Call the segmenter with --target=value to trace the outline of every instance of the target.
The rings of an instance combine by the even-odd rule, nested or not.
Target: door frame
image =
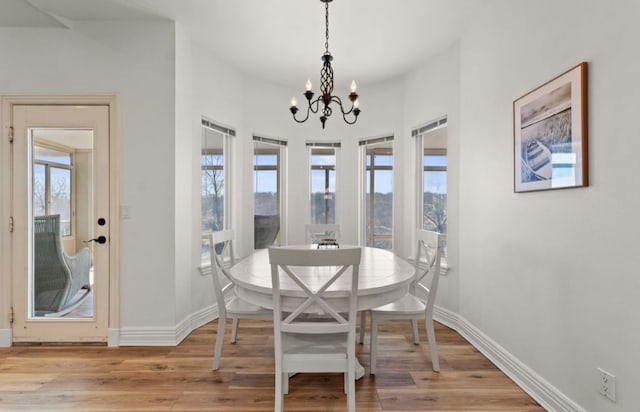
[[[12,193],[12,147],[10,141],[12,137],[12,109],[14,105],[108,105],[109,117],[109,166],[110,170],[109,183],[109,211],[110,233],[109,313],[107,346],[119,346],[120,324],[120,297],[119,293],[120,277],[120,223],[119,216],[120,194],[120,149],[121,145],[120,118],[120,100],[118,94],[103,94],[69,95],[14,95],[0,96],[1,105],[0,120],[2,127],[0,147],[0,218],[0,347],[11,346],[13,341],[11,320],[12,296],[12,235],[12,196],[7,196]]]

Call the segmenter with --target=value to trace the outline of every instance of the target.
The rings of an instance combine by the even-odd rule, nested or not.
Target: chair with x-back
[[[439,364],[433,320],[434,305],[440,273],[440,267],[442,235],[436,232],[421,230],[417,230],[417,250],[415,258],[415,277],[410,286],[409,291],[405,296],[393,302],[370,310],[371,320],[370,343],[370,374],[375,374],[376,368],[377,342],[377,325],[380,320],[410,320],[412,324],[412,331],[414,344],[419,344],[417,320],[424,320],[431,354],[433,371],[439,371]]]
[[[256,319],[271,320],[273,316],[271,310],[247,302],[238,297],[233,289],[234,285],[228,271],[234,262],[232,242],[233,244],[234,234],[232,230],[226,230],[211,233],[208,235],[214,293],[216,299],[218,311],[218,324],[212,369],[217,370],[219,366],[227,317],[233,320],[232,327],[231,343],[235,343],[237,339],[238,324],[240,319]]]
[[[283,410],[284,394],[288,392],[288,378],[290,373],[311,372],[343,372],[348,411],[355,411],[355,379],[356,367],[355,344],[355,325],[359,268],[361,257],[361,248],[357,247],[318,249],[290,248],[269,248],[273,295],[275,374],[275,411]],[[341,287],[342,293],[331,288],[337,281],[350,288]],[[287,297],[283,298],[283,289],[287,289]],[[315,317],[308,314],[321,315]]]

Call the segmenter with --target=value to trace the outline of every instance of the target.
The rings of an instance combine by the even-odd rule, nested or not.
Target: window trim
[[[416,216],[416,230],[422,229],[424,225],[423,211],[424,193],[424,180],[423,176],[425,171],[444,171],[448,173],[448,166],[424,166],[424,154],[447,154],[447,149],[432,148],[428,149],[424,149],[424,137],[429,133],[448,126],[448,121],[447,116],[443,116],[435,120],[413,128],[410,135],[415,138],[416,168],[415,166],[416,178],[416,184],[415,188],[416,192]],[[441,275],[447,275],[449,268],[446,256],[443,256],[441,263]],[[448,237],[448,233],[442,234],[445,239]]]
[[[221,230],[232,228],[232,199],[233,195],[231,189],[233,178],[232,166],[233,146],[233,137],[237,136],[234,129],[223,125],[202,115],[201,122],[200,164],[199,167],[201,176],[203,170],[208,169],[212,170],[221,169],[224,171],[224,184],[223,193],[224,197],[222,226]],[[222,150],[203,147],[207,129],[222,135]],[[202,156],[208,154],[223,154],[223,163],[221,167],[218,165],[202,165]],[[208,257],[201,256],[201,263],[200,270],[202,275],[206,275],[210,273],[202,270],[210,267],[210,263]],[[200,211],[200,219],[201,235],[200,244],[202,245],[204,237],[207,233],[202,227],[202,214]],[[200,205],[202,205],[202,192],[201,195]]]

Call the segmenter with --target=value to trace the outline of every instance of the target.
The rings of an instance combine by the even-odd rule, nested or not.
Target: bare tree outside
[[[201,172],[202,180],[202,200],[201,204],[202,210],[202,231],[209,231],[219,230],[223,228],[224,210],[224,186],[225,182],[224,175],[224,155],[221,153],[206,153],[203,151]]]

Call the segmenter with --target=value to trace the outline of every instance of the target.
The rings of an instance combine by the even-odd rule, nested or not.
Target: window
[[[310,147],[310,173],[311,179],[310,208],[311,210],[310,223],[315,224],[332,224],[336,223],[336,150],[340,147],[339,142],[335,144],[327,144],[331,147],[324,146],[319,147],[315,144],[308,144]]]
[[[380,248],[391,250],[393,246],[392,238],[393,228],[393,136],[360,141],[361,150],[364,151],[364,184],[363,190],[364,200],[363,204],[364,208],[362,227],[364,232],[365,245]]]
[[[284,218],[283,198],[284,194],[283,187],[283,160],[288,142],[269,138],[254,136],[254,249],[269,247],[280,239],[280,243],[282,243],[281,235]]]
[[[229,228],[230,216],[230,191],[229,187],[230,153],[230,137],[235,135],[234,131],[215,124],[202,118],[201,178],[201,229],[203,233]],[[207,242],[203,240],[201,250],[204,259],[208,258],[209,251]]]
[[[446,235],[447,231],[447,168],[448,164],[447,149],[447,119],[444,117],[412,131],[412,135],[416,138],[416,144],[418,148],[418,165],[420,172],[418,180],[418,227],[426,230],[435,231]],[[443,255],[446,256],[446,239],[443,250]]]
[[[72,192],[73,152],[51,148],[45,144],[36,142],[34,146],[33,161],[33,216],[60,214],[60,230],[62,236],[72,236],[73,201]]]

